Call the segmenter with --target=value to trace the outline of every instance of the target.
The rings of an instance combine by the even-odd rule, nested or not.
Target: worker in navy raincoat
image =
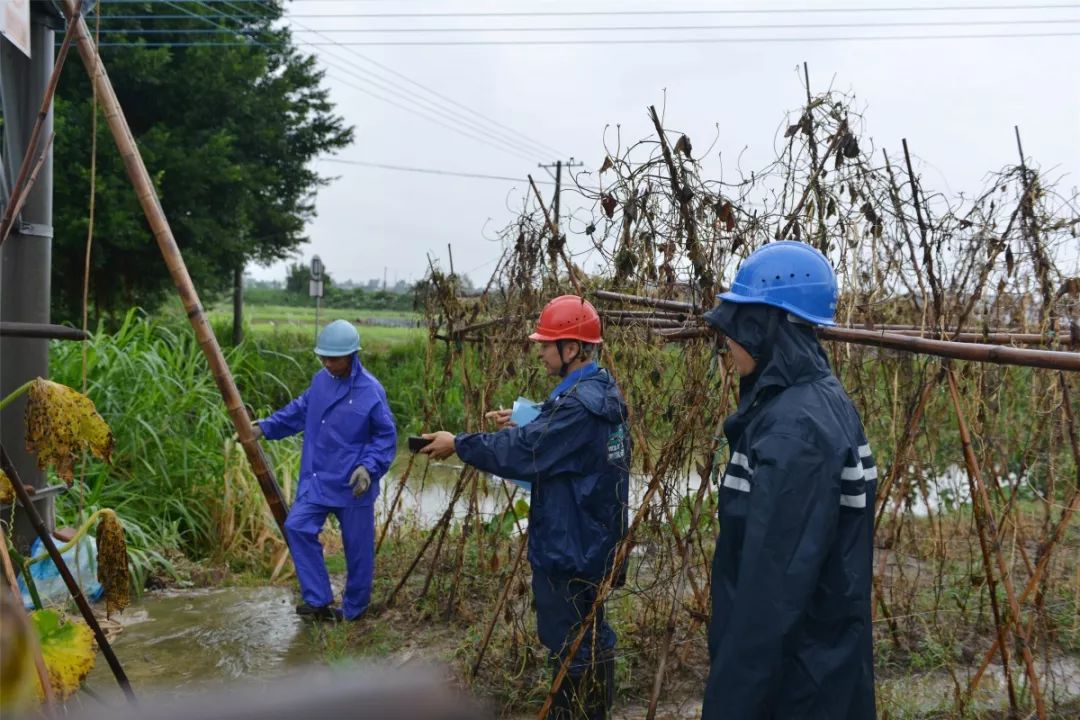
[[[709,630],[710,667],[702,712],[702,719],[819,718],[833,720],[865,720],[875,717],[871,613],[872,543],[877,468],[858,413],[832,371],[812,326],[833,324],[838,288],[832,266],[822,254],[802,242],[782,241],[766,245],[747,258],[738,271],[730,291],[719,296],[720,304],[705,315],[709,323],[726,337],[731,358],[741,378],[738,409],[723,424],[731,455],[719,487],[719,530],[712,571],[712,615]]]
[[[610,575],[617,584],[622,568],[615,568],[616,549],[626,532],[631,451],[625,402],[612,376],[591,359],[602,339],[600,318],[590,302],[568,294],[552,300],[541,313],[533,341],[539,343],[539,357],[550,375],[562,378],[532,422],[517,428],[510,421],[510,411],[495,411],[487,415],[504,429],[498,432],[453,434],[443,431],[423,436],[433,441],[422,450],[438,460],[456,452],[461,460],[483,471],[532,482],[528,543],[539,638],[549,650],[555,668],[565,660],[582,624],[592,610],[601,580]],[[602,603],[573,659],[551,707],[550,718],[607,718],[613,701],[616,634],[605,620]]]
[[[313,376],[309,389],[289,404],[252,428],[256,435],[273,440],[304,432],[298,489],[285,523],[286,536],[296,569],[303,601],[297,608],[297,614],[315,619],[358,619],[369,605],[374,567],[374,504],[379,492],[379,479],[386,473],[397,451],[395,422],[382,385],[359,361],[360,338],[356,328],[344,320],[336,320],[320,331],[315,350],[325,367]],[[340,609],[332,605],[334,600],[319,535],[330,512],[336,515],[340,525],[347,567],[347,578]]]

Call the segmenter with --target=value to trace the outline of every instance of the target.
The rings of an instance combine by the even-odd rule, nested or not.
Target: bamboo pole
[[[831,327],[818,327],[817,332],[819,337],[826,340],[873,346],[963,360],[1071,371],[1080,372],[1080,353],[1057,351],[1024,349],[973,343],[963,343],[904,336],[881,332]]]
[[[1047,715],[1031,650],[1021,624],[1020,606],[1011,581],[1011,575],[1003,557],[997,538],[997,532],[987,491],[973,449],[971,439],[960,401],[959,391],[953,371],[950,367],[946,372],[954,405],[972,492],[974,514],[979,531],[988,581],[992,578],[990,555],[991,549],[998,567],[1012,619],[1016,626],[1014,634],[1019,644],[1039,719],[1046,720]],[[1005,648],[1004,635],[1008,625],[1008,620],[1003,624],[995,611],[995,621],[998,626],[998,640],[1001,650]],[[996,592],[990,584],[991,599],[995,600]],[[1008,669],[1006,660],[1006,674]]]
[[[684,312],[678,312],[659,310],[637,310],[605,309],[598,309],[599,314],[604,318],[617,319],[649,318],[658,319],[664,319],[681,322],[688,320],[689,314]]]
[[[252,432],[252,422],[243,403],[226,361],[209,323],[138,148],[112,85],[83,18],[79,17],[72,0],[66,0],[64,8],[73,27],[79,53],[101,100],[103,112],[121,155],[128,174],[169,271],[201,348],[206,356],[213,376],[256,478],[284,537],[284,524],[287,513],[287,504],[262,451]]]
[[[8,476],[21,506],[32,526],[48,552],[84,619],[93,632],[98,645],[123,692],[132,703],[136,700],[127,677],[81,589],[61,556],[43,520],[39,514],[4,448],[0,445],[0,467]]]
[[[598,299],[650,307],[679,313],[696,314],[702,313],[705,309],[695,304],[678,301],[662,299],[601,290],[591,293]]]

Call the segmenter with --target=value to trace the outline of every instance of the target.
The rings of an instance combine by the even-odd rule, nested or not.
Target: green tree
[[[211,295],[229,288],[236,268],[250,261],[267,262],[287,258],[305,241],[304,225],[314,214],[314,193],[328,181],[310,168],[314,157],[349,145],[354,133],[334,111],[314,57],[298,52],[287,28],[280,28],[281,7],[276,1],[246,6],[250,11],[233,16],[210,4],[183,5],[191,20],[179,19],[169,3],[100,3],[103,19],[102,56],[189,270],[201,294]],[[113,314],[135,304],[152,310],[166,297],[172,283],[104,121],[99,116],[93,251],[90,272],[90,301],[94,314]],[[91,176],[91,91],[86,72],[78,62],[69,62],[59,87],[56,108],[53,292],[54,318],[75,319],[80,315]]]
[[[289,293],[308,297],[310,289],[311,269],[309,264],[298,262],[294,262],[289,265],[286,277],[285,288],[286,292]],[[324,292],[328,292],[333,284],[331,276],[324,270],[322,275],[324,284]]]

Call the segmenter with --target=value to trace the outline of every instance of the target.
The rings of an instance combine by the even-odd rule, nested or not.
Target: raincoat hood
[[[607,370],[599,368],[595,363],[591,363],[571,374],[559,384],[552,394],[552,399],[562,396],[572,396],[591,414],[610,423],[621,423],[627,417],[627,408],[614,379]]]
[[[758,364],[753,373],[740,379],[740,400],[738,410],[725,421],[725,433],[737,436],[753,416],[761,403],[786,388],[819,380],[832,374],[827,357],[817,338],[813,327],[780,309],[761,304],[739,304],[722,302],[703,316],[714,329],[732,339],[745,349]]]

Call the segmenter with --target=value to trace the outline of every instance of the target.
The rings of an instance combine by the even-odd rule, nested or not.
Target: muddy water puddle
[[[145,595],[122,614],[114,616],[124,627],[112,645],[134,689],[154,689],[177,694],[196,692],[207,687],[241,680],[268,679],[319,660],[319,649],[305,623],[295,615],[294,595],[291,589],[280,587],[229,587],[225,588],[155,592]],[[111,695],[117,686],[104,659],[100,655],[87,680],[87,685],[99,694]]]

